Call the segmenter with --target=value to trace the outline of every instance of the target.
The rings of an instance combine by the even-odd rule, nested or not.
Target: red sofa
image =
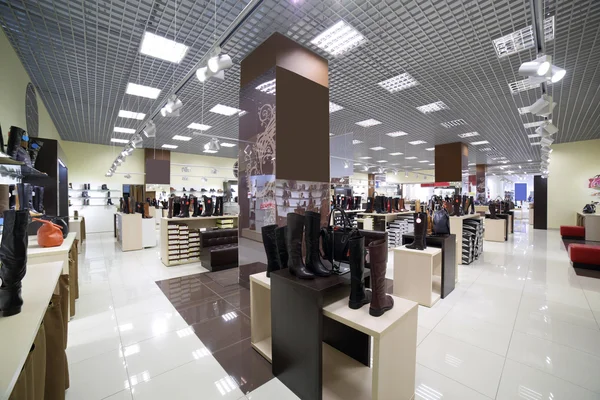
[[[585,237],[585,228],[582,226],[560,226],[560,233],[563,239],[584,239]]]
[[[569,257],[571,261],[574,268],[580,268],[587,269],[600,270],[600,245],[579,244],[573,243],[568,246]]]

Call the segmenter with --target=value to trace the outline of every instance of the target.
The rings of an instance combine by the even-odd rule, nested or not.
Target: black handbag
[[[446,234],[450,234],[449,216],[446,210],[442,208],[442,209],[435,211],[433,217],[433,232],[437,235]]]
[[[330,212],[327,220],[329,225],[325,228],[321,228],[321,237],[324,254],[324,258],[330,261],[335,269],[340,266],[334,265],[334,261],[343,262],[349,262],[349,242],[350,238],[361,236],[357,228],[353,228],[344,210],[338,207],[334,207]],[[337,226],[330,221],[334,211],[338,211],[341,215],[342,222],[343,226]]]

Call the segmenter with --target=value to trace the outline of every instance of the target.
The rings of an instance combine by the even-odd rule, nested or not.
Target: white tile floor
[[[505,243],[485,242],[483,256],[472,265],[458,267],[459,282],[454,292],[430,309],[420,306],[419,317],[415,399],[525,399],[529,400],[600,399],[600,280],[576,275],[570,266],[557,231],[533,231],[517,222],[517,232]],[[77,316],[70,322],[68,352],[72,386],[67,392],[67,399],[86,400],[178,399],[285,400],[297,399],[280,381],[274,379],[251,393],[243,394],[194,334],[153,281],[206,271],[199,264],[167,268],[159,260],[158,247],[142,251],[123,253],[118,249],[111,234],[90,234],[80,259],[80,298],[77,304]],[[393,256],[390,252],[389,266],[393,265]]]

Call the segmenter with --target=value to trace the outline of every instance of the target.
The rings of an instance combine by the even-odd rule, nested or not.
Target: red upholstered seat
[[[560,233],[562,237],[575,238],[584,238],[585,236],[585,228],[581,226],[561,226],[560,229]]]
[[[575,244],[570,244],[568,248],[570,260],[574,263],[584,264],[591,265],[596,265],[600,266],[600,245],[577,244],[573,243]]]

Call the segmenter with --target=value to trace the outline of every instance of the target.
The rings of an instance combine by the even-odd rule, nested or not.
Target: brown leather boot
[[[368,246],[370,263],[371,279],[372,297],[369,311],[370,315],[377,317],[381,316],[387,311],[393,308],[394,303],[393,298],[385,293],[385,278],[387,263],[387,241],[385,239],[381,240],[372,241]]]
[[[173,216],[173,205],[174,199],[173,197],[169,197],[168,202],[168,211],[167,218],[172,218]]]

